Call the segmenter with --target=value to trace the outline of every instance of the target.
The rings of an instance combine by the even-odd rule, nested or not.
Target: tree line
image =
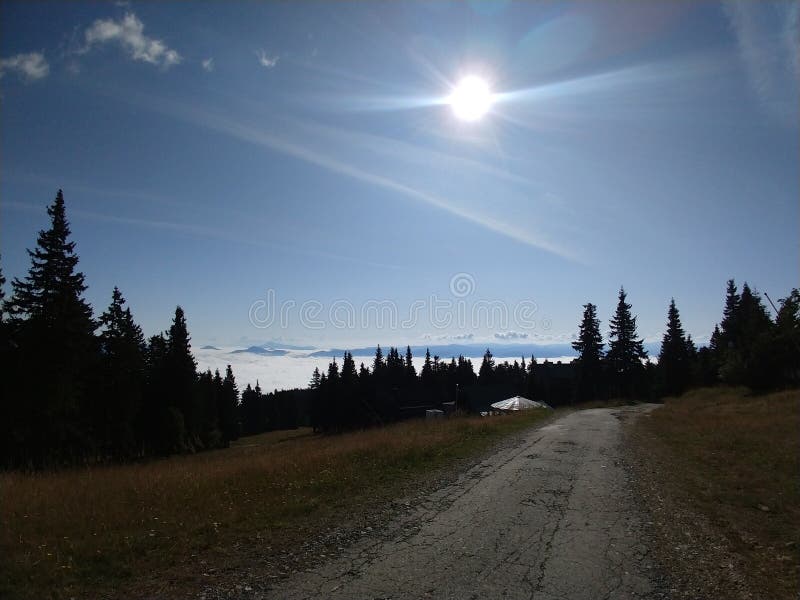
[[[308,387],[313,393],[311,422],[318,431],[338,431],[384,423],[403,418],[403,409],[419,416],[424,409],[445,407],[455,410],[483,410],[490,403],[516,394],[558,405],[597,400],[622,399],[653,399],[680,395],[692,387],[723,384],[742,385],[761,391],[800,384],[800,293],[796,288],[780,301],[773,321],[760,296],[745,283],[740,294],[733,280],[729,280],[722,321],[715,327],[708,346],[698,349],[691,336],[685,333],[674,298],[668,303],[666,328],[656,363],[652,362],[637,331],[636,320],[624,288],[620,288],[616,309],[609,321],[608,343],[604,341],[595,303],[585,304],[577,338],[571,345],[579,356],[569,364],[539,363],[533,355],[530,360],[496,363],[490,349],[486,350],[476,376],[471,360],[462,356],[445,361],[427,352],[421,372],[417,375],[409,346],[403,356],[392,346],[385,358],[379,345],[370,368],[363,363],[357,368],[351,353],[345,352],[340,366],[334,358],[325,374],[315,369]]]
[[[461,356],[446,360],[428,353],[418,374],[409,346],[404,353],[392,346],[385,355],[379,345],[370,364],[356,365],[353,355],[346,351],[340,365],[334,358],[325,372],[315,369],[307,390],[291,390],[264,394],[257,382],[240,393],[232,370],[198,372],[184,311],[178,305],[169,329],[146,340],[119,288],[114,288],[108,308],[97,318],[83,295],[87,289],[66,217],[62,190],[47,211],[51,221],[49,229],[39,232],[27,277],[12,280],[10,298],[4,296],[5,278],[0,274],[0,362],[6,370],[0,404],[0,467],[38,468],[114,460],[122,461],[223,447],[239,436],[311,423],[317,431],[332,432],[383,424],[423,413],[430,408],[475,411],[515,393],[554,405],[615,398],[648,399],[681,394],[691,387],[725,383],[763,390],[800,384],[800,293],[796,288],[774,308],[774,320],[759,295],[745,282],[740,292],[733,280],[728,281],[722,317],[706,347],[697,348],[690,335],[685,334],[675,301],[671,299],[657,364],[650,360],[636,329],[636,320],[624,289],[620,289],[616,309],[609,321],[608,343],[603,340],[596,305],[587,302],[573,347],[579,356],[570,364],[539,363],[532,355],[529,360],[497,363],[488,348],[476,374],[471,359]]]
[[[26,277],[12,280],[10,298],[3,296],[4,279],[0,273],[0,360],[7,375],[2,378],[2,402],[0,406],[0,466],[34,468],[114,460],[126,460],[223,447],[239,436],[239,394],[232,370],[198,373],[183,309],[178,305],[169,329],[146,340],[119,288],[114,288],[109,306],[97,319],[83,295],[87,288],[83,274],[77,270],[78,260],[66,215],[62,190],[47,211],[51,221],[49,229],[39,231],[36,248],[28,251],[32,263]]]

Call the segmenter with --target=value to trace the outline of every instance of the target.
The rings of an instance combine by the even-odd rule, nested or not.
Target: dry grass
[[[795,598],[800,585],[800,540],[798,535],[800,520],[800,393],[796,390],[760,396],[749,395],[744,389],[715,388],[694,391],[681,398],[667,400],[664,407],[639,420],[636,427],[647,443],[640,449],[652,455],[645,461],[657,468],[664,493],[672,495],[708,520],[728,542],[733,551],[743,557],[747,580],[767,598]]]
[[[36,474],[0,473],[0,597],[29,598],[95,597],[107,594],[125,596],[121,590],[158,589],[159,581],[170,580],[171,588],[195,586],[198,570],[232,569],[256,549],[261,554],[280,551],[365,504],[385,502],[414,481],[455,459],[470,456],[484,449],[501,436],[528,427],[543,416],[536,410],[518,415],[493,418],[457,418],[432,422],[410,421],[385,428],[328,437],[313,436],[310,431],[276,432],[243,439],[230,449],[139,464]]]

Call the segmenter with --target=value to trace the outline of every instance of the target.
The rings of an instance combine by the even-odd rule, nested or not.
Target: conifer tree
[[[691,362],[694,345],[690,338],[686,336],[681,323],[679,313],[673,297],[670,303],[668,310],[667,328],[662,340],[657,369],[661,390],[664,395],[675,396],[681,395],[688,387],[690,383],[692,366]]]
[[[102,401],[97,405],[103,409],[99,411],[98,431],[108,449],[118,458],[134,456],[137,448],[136,421],[141,405],[145,382],[145,342],[141,328],[135,322],[129,308],[124,307],[126,301],[116,286],[112,293],[112,301],[107,310],[100,316],[99,321],[103,329],[99,336],[102,365]]]
[[[488,347],[483,357],[482,363],[479,370],[478,377],[478,383],[481,385],[488,385],[494,383],[495,367],[495,362],[491,352]]]
[[[424,362],[423,366],[421,370],[420,376],[422,384],[427,388],[432,387],[434,380],[433,365],[432,367],[431,357],[429,349],[426,349],[426,353]]]
[[[196,395],[196,383],[197,377],[196,362],[191,352],[191,345],[184,310],[177,305],[172,325],[168,332],[166,340],[166,385],[167,403],[179,411],[182,418],[183,431],[180,442],[180,450],[193,449],[199,447],[200,419],[199,401]]]
[[[357,375],[355,363],[351,353],[346,351],[343,357],[343,361],[340,375],[340,379],[343,385],[351,386],[354,385],[357,379]]]
[[[737,315],[741,299],[734,280],[730,279],[727,283],[725,306],[723,312],[723,318],[721,324],[721,334],[720,338],[721,346],[721,350],[724,352],[730,347],[735,345],[737,341]]]
[[[227,365],[225,376],[222,383],[222,392],[220,422],[223,438],[227,442],[235,440],[239,437],[238,421],[239,393],[231,365]]]
[[[743,384],[755,389],[767,389],[773,385],[776,377],[774,356],[775,348],[773,344],[774,326],[759,295],[750,288],[745,282],[737,305],[732,314],[732,324],[728,328],[731,332],[721,368],[721,376],[724,381],[735,384]]]
[[[779,300],[780,306],[776,320],[775,335],[775,352],[778,369],[779,382],[785,385],[797,385],[800,381],[800,290],[793,288],[787,297]]]
[[[407,345],[405,357],[405,369],[406,377],[409,381],[409,383],[413,383],[417,375],[416,370],[413,364],[413,359],[411,350],[409,345]]]
[[[600,331],[600,322],[597,316],[597,310],[595,305],[590,302],[584,305],[583,317],[579,329],[578,339],[572,343],[572,348],[579,353],[575,366],[577,371],[578,387],[578,398],[583,401],[596,399],[599,394],[600,388],[601,366],[603,343]]]
[[[372,371],[374,375],[379,376],[383,374],[383,370],[386,365],[380,345],[378,345],[376,349],[375,355],[373,363]]]
[[[315,367],[311,379],[309,383],[309,389],[319,389],[321,380],[321,375],[318,367]]]
[[[615,313],[610,322],[609,347],[606,358],[612,370],[617,393],[624,397],[632,397],[637,391],[636,387],[643,375],[644,368],[642,363],[647,357],[647,353],[643,347],[643,340],[638,339],[636,329],[636,318],[631,313],[631,304],[626,302],[627,294],[622,286],[619,293],[618,303]]]
[[[370,373],[369,369],[365,366],[364,362],[361,362],[360,365],[358,377],[359,377],[359,381],[363,384],[367,382],[370,377]]]
[[[28,250],[31,266],[26,277],[12,281],[12,295],[6,305],[9,316],[9,333],[18,349],[15,362],[16,376],[22,381],[36,381],[37,385],[16,391],[17,401],[29,403],[20,415],[20,429],[25,431],[25,440],[18,451],[36,464],[75,460],[96,450],[91,429],[92,395],[96,391],[91,388],[98,356],[91,307],[83,297],[86,287],[83,273],[77,271],[78,258],[66,216],[63,192],[59,190],[53,203],[47,210],[51,223],[50,228],[39,232],[35,250]],[[45,373],[37,372],[37,365],[45,365]]]

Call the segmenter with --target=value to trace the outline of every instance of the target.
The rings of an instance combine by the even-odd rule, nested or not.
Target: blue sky
[[[4,275],[23,276],[37,231],[47,225],[45,208],[62,187],[91,302],[99,314],[118,284],[148,335],[167,327],[176,303],[185,307],[195,343],[242,344],[276,338],[322,346],[501,338],[543,342],[569,340],[577,328],[585,301],[597,303],[605,334],[620,284],[627,288],[643,337],[656,340],[663,330],[669,298],[674,296],[688,332],[706,340],[721,313],[725,282],[731,276],[779,298],[798,283],[798,103],[800,10],[797,3],[415,3],[405,2],[301,3],[11,3],[0,4],[0,245]],[[485,118],[470,123],[457,120],[446,100],[459,78],[472,73],[487,80],[496,99]],[[392,301],[398,323],[372,318],[367,307]],[[268,304],[282,306],[287,317],[269,324],[258,312]],[[431,319],[431,306],[443,301],[451,320]],[[507,319],[474,307],[503,305]]]

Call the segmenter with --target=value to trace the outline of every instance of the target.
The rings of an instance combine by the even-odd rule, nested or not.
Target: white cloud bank
[[[0,78],[4,76],[7,71],[12,71],[17,73],[24,79],[28,81],[33,81],[41,79],[45,77],[49,74],[49,65],[42,52],[32,52],[30,53],[21,53],[5,59],[0,59]]]
[[[144,24],[132,13],[128,13],[119,20],[109,19],[97,19],[85,32],[86,45],[80,53],[88,52],[93,46],[108,43],[118,43],[132,59],[167,68],[179,64],[182,59],[178,52],[173,49],[167,47],[163,41],[149,37],[144,34]]]

